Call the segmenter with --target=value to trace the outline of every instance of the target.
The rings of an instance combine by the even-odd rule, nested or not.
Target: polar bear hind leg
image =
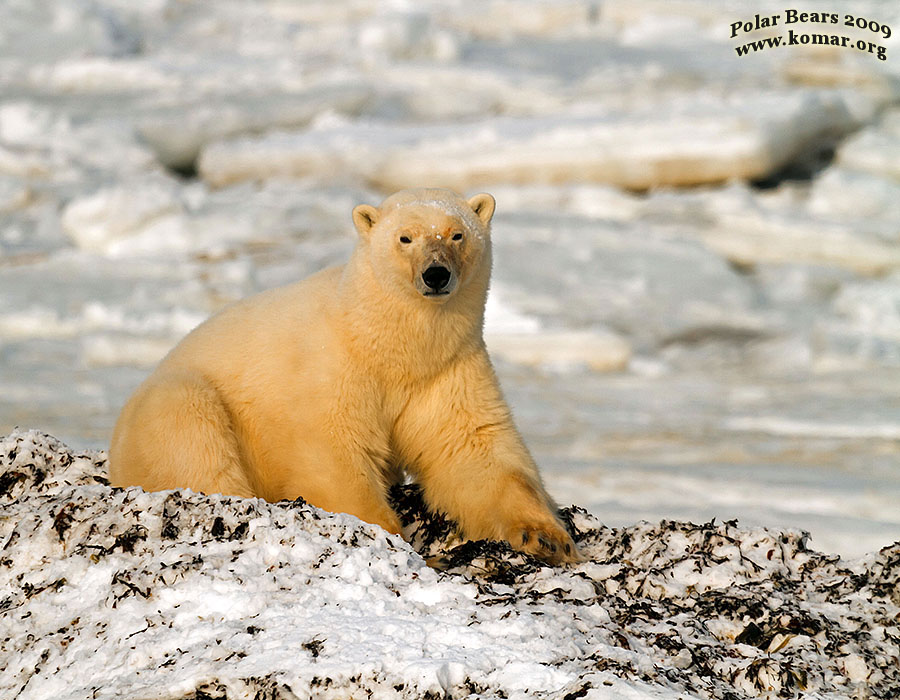
[[[155,376],[139,389],[125,407],[116,428],[110,447],[111,481],[113,486],[138,485],[149,491],[186,488],[208,494],[216,493],[246,497],[256,496],[242,464],[240,447],[229,412],[218,391],[203,377],[195,373]]]

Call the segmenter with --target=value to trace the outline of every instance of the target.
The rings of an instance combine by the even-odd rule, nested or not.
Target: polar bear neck
[[[490,270],[489,261],[486,269],[462,288],[455,297],[440,305],[412,295],[404,298],[393,296],[378,284],[372,284],[373,273],[364,256],[354,255],[345,267],[338,302],[341,314],[346,318],[347,338],[351,351],[365,358],[372,372],[394,381],[419,380],[442,370],[460,354],[483,348],[483,320]]]

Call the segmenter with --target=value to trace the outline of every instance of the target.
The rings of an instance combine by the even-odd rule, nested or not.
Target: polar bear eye
[[[463,234],[459,232],[457,232],[452,236],[452,240],[455,241],[461,241],[463,238]]]
[[[411,243],[411,239],[407,236],[403,235],[404,236],[400,236],[399,241],[403,244],[407,244]]]

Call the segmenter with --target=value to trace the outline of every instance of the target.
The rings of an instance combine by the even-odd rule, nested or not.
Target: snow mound
[[[575,506],[560,511],[589,561],[569,569],[547,567],[496,542],[459,542],[452,522],[425,510],[415,487],[400,487],[392,494],[412,545],[349,516],[329,514],[298,501],[275,503],[178,491],[155,493],[108,487],[103,452],[76,454],[47,434],[17,431],[0,441],[0,696],[20,698],[271,698],[328,697],[685,698],[797,697],[814,692],[818,698],[889,698],[900,692],[900,542],[852,563],[806,549],[804,533],[740,529],[735,522],[695,524],[666,521],[611,530]],[[443,563],[443,572],[428,567],[422,557]]]

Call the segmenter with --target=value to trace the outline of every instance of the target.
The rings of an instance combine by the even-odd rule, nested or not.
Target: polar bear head
[[[435,303],[445,302],[470,286],[483,287],[482,293],[486,292],[490,269],[490,223],[496,203],[491,195],[483,193],[467,199],[448,189],[412,189],[399,192],[389,197],[378,207],[362,204],[353,209],[353,220],[360,237],[360,247],[371,265],[372,273],[385,287]]]

